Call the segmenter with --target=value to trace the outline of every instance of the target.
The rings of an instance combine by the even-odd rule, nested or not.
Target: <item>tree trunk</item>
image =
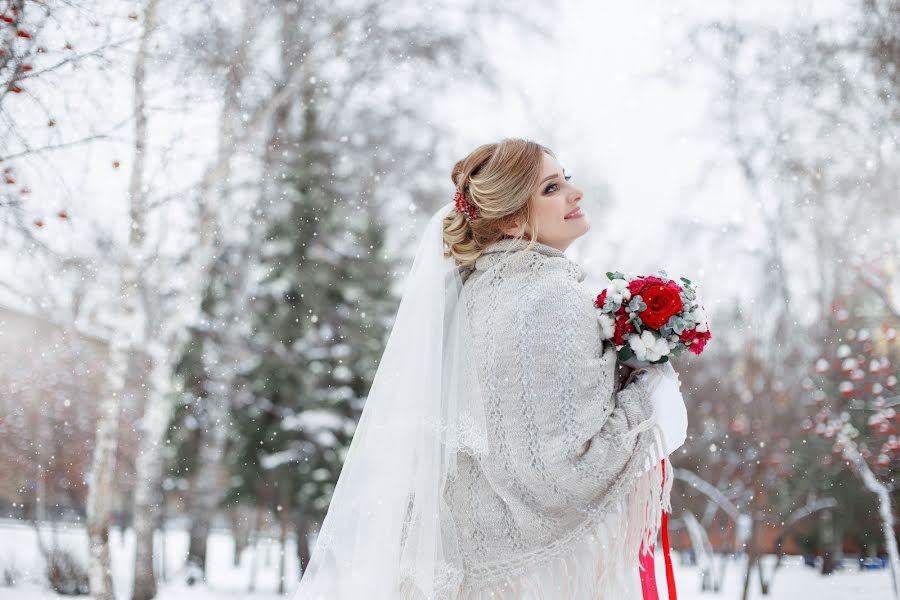
[[[889,561],[893,593],[895,600],[900,599],[900,555],[894,530],[895,524],[892,508],[890,494],[886,486],[874,475],[866,461],[859,452],[855,442],[845,434],[841,433],[838,438],[841,443],[843,456],[857,467],[858,474],[867,488],[878,496],[879,502],[879,514],[881,518]]]
[[[226,428],[229,412],[229,396],[231,380],[219,372],[222,368],[211,364],[207,385],[211,388],[207,390],[206,398],[208,421],[207,426],[202,433],[198,453],[198,471],[194,480],[195,488],[192,495],[190,540],[187,563],[196,567],[198,572],[205,578],[207,543],[212,518],[218,508],[222,495],[222,488],[219,475],[226,444]]]
[[[160,536],[160,551],[159,574],[159,578],[162,583],[168,580],[167,566],[168,549],[167,538],[167,529],[166,498],[164,492],[161,500],[159,526]]]
[[[104,394],[99,406],[99,411],[86,506],[90,561],[89,568],[91,593],[98,600],[113,600],[112,583],[110,572],[109,534],[113,488],[113,475],[115,466],[119,420],[120,396],[125,389],[130,342],[128,338],[130,327],[124,323],[132,323],[135,307],[131,282],[135,279],[136,265],[131,257],[125,273],[122,289],[124,296],[120,322],[111,340],[106,374]]]
[[[761,469],[757,468],[754,472],[751,482],[751,489],[753,489],[753,496],[750,502],[749,513],[749,525],[750,533],[747,541],[746,552],[748,557],[741,596],[742,600],[748,600],[752,572],[754,568],[760,569],[760,576],[762,572],[760,561],[760,553],[758,550],[758,542],[759,528],[757,520],[757,516],[764,507],[762,504],[762,491],[760,487],[759,481],[761,477]]]
[[[755,551],[751,550],[746,553],[747,561],[742,588],[741,600],[748,600],[752,572],[757,562],[758,557]],[[754,530],[756,527],[754,523]]]
[[[306,515],[301,510],[295,522],[296,552],[300,568],[300,574],[304,573],[309,563],[311,556],[311,550],[308,539],[309,533],[309,521]]]
[[[142,435],[140,441],[140,451],[136,459],[135,474],[134,509],[135,556],[134,567],[134,580],[132,600],[149,600],[156,596],[156,579],[154,567],[154,530],[159,519],[161,500],[160,484],[162,476],[162,441],[170,420],[171,403],[168,399],[169,364],[163,352],[163,356],[153,356],[154,366],[151,376],[150,394],[142,421]]]
[[[290,493],[290,484],[283,479],[280,500],[279,512],[280,510],[279,521],[280,530],[279,541],[281,552],[279,564],[279,578],[278,593],[281,595],[285,594],[286,564],[288,554],[287,549],[287,535],[291,512],[290,507],[291,502]]]
[[[822,559],[821,574],[826,575],[831,574],[835,569],[835,563],[833,553],[834,541],[833,516],[830,510],[826,510],[821,513],[820,522],[822,534],[822,542],[821,547]]]
[[[264,519],[266,508],[268,504],[268,492],[264,491],[257,497],[256,521],[251,544],[252,550],[251,564],[249,577],[248,592],[253,593],[256,587],[256,578],[259,567],[259,558],[261,549],[260,545],[264,524]]]
[[[89,543],[89,576],[91,593],[95,600],[114,600],[111,572],[109,533],[119,420],[120,398],[125,389],[129,354],[138,307],[136,294],[141,278],[141,259],[145,220],[143,178],[147,132],[144,89],[145,67],[150,39],[154,27],[157,0],[148,0],[144,15],[145,25],[136,59],[133,76],[135,131],[135,155],[129,184],[130,216],[127,256],[121,284],[121,313],[118,318],[110,341],[108,365],[106,372],[104,395],[100,404],[95,444],[92,462],[87,503],[87,524]]]
[[[238,568],[243,550],[247,547],[250,533],[250,527],[249,520],[242,513],[242,505],[234,505],[227,510],[229,518],[234,547],[233,554],[233,566]]]

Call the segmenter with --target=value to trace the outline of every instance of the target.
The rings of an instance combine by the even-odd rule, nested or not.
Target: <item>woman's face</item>
[[[555,158],[544,152],[541,180],[529,201],[533,220],[537,223],[538,237],[536,241],[565,251],[571,242],[591,229],[586,217],[581,213],[579,208],[583,193],[579,188],[569,183],[570,175],[565,175],[564,171]],[[526,239],[531,239],[533,229],[527,225],[521,225],[518,230],[514,228],[506,232],[515,236],[524,226]]]

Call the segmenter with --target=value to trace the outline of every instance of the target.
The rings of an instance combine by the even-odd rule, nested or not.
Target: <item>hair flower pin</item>
[[[464,194],[458,189],[454,198],[457,212],[463,214],[466,219],[470,221],[474,220],[478,218],[478,212],[477,207],[472,204]]]

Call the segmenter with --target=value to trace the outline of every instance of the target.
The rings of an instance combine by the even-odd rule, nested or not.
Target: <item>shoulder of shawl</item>
[[[475,272],[498,274],[502,273],[506,276],[517,275],[532,275],[536,278],[542,279],[556,274],[560,274],[577,282],[585,280],[585,273],[579,265],[566,256],[563,251],[539,242],[504,238],[487,247],[475,262]]]

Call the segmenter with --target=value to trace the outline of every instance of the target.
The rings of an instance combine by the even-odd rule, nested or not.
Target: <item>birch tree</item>
[[[139,305],[137,291],[141,281],[142,260],[145,225],[144,165],[147,136],[146,98],[144,89],[149,48],[156,21],[158,0],[148,0],[143,13],[143,32],[136,55],[132,79],[134,98],[133,104],[134,124],[134,158],[129,187],[129,226],[128,243],[119,298],[120,310],[110,343],[104,395],[100,402],[96,436],[89,482],[89,492],[87,502],[87,522],[90,560],[89,573],[91,593],[98,600],[114,600],[111,572],[110,550],[108,537],[114,484],[113,480],[119,419],[120,398],[124,391],[129,352],[134,345],[133,332],[137,329]]]

